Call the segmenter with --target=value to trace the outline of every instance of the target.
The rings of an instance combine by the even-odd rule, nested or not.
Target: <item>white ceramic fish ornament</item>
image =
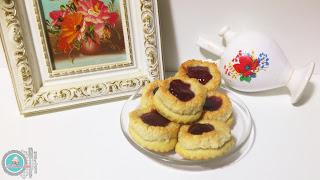
[[[305,66],[297,69],[295,69],[291,66],[282,50],[276,42],[262,33],[256,32],[235,33],[231,31],[229,27],[225,27],[220,31],[219,35],[225,39],[226,47],[223,48],[201,37],[199,39],[197,43],[200,47],[213,53],[220,57],[219,68],[222,73],[222,76],[228,86],[237,90],[245,92],[254,92],[267,90],[285,86],[289,89],[291,96],[291,101],[293,104],[297,102],[301,96],[313,72],[314,66],[314,61]]]

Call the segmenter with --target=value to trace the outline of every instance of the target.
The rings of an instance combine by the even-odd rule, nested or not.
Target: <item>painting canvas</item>
[[[123,11],[121,11],[121,0],[39,0],[38,2],[42,19],[44,31],[46,38],[46,43],[49,53],[50,59],[48,60],[52,71],[58,71],[79,68],[98,66],[104,64],[121,62],[130,60],[130,56],[128,53],[128,36],[126,30],[125,17]]]
[[[13,85],[19,109],[22,114],[27,116],[90,105],[102,102],[117,100],[121,97],[128,97],[152,81],[164,78],[161,47],[157,0],[20,0],[2,0],[0,4],[0,36]],[[62,62],[66,63],[65,67],[59,66]]]

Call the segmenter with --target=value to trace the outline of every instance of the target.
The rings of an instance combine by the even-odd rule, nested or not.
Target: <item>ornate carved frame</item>
[[[14,86],[18,104],[21,113],[26,115],[55,110],[69,106],[73,107],[98,101],[108,100],[129,95],[136,90],[147,83],[156,79],[163,79],[163,71],[157,6],[157,0],[129,0],[130,4],[135,7],[138,21],[136,29],[140,31],[144,57],[139,59],[141,67],[137,67],[137,70],[129,74],[113,77],[111,81],[107,76],[99,79],[92,79],[85,81],[68,83],[52,84],[47,85],[43,81],[39,70],[38,59],[36,58],[35,45],[31,43],[33,39],[29,25],[25,2],[26,4],[33,1],[9,0],[0,0],[0,18],[1,38]]]

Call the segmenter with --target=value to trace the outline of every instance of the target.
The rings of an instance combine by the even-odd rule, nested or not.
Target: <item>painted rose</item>
[[[95,24],[94,25],[94,31],[101,37],[103,34],[106,23],[110,24],[111,26],[115,26],[116,22],[118,18],[118,14],[114,12],[111,13],[108,8],[102,1],[98,0],[78,0],[77,3],[77,7],[78,5],[77,11],[82,14],[83,14],[85,23],[86,22]]]
[[[121,21],[119,21],[120,7],[120,0],[67,0],[60,3],[56,2],[51,6],[45,7],[51,10],[47,11],[50,18],[45,21],[46,23],[49,36],[48,35],[52,47],[54,48],[52,52],[60,58],[71,58],[73,62],[77,57],[82,58],[82,55],[89,56],[93,56],[103,54],[112,54],[123,53],[125,48],[124,36]],[[59,9],[52,9],[53,6]],[[46,1],[48,0],[41,0]]]
[[[55,10],[57,11],[53,11],[49,13],[49,15],[52,20],[52,25],[61,25],[61,24],[63,21],[65,16],[69,14],[69,11],[67,10]]]

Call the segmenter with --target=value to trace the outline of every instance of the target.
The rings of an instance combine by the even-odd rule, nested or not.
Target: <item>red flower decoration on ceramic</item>
[[[262,52],[257,55],[255,53],[253,50],[251,52],[239,50],[238,54],[228,63],[224,65],[225,74],[233,79],[238,79],[236,78],[240,77],[239,81],[249,82],[253,79],[256,78],[257,74],[258,73],[262,70],[266,70],[269,66],[269,58],[267,54]]]
[[[237,72],[241,74],[246,77],[252,75],[256,69],[258,67],[259,63],[257,60],[253,60],[250,56],[242,56],[240,57],[239,58],[239,64],[234,64],[233,66]]]

